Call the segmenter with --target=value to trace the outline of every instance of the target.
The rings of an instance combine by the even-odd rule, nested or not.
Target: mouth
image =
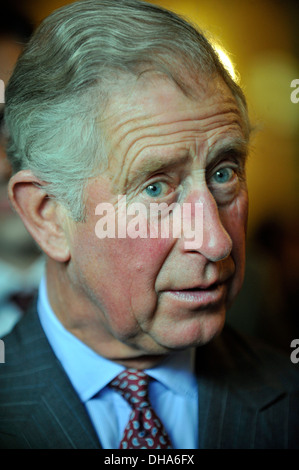
[[[173,289],[173,291],[201,291],[214,290],[219,285],[223,284],[223,282],[217,281],[214,282],[209,284],[204,284],[194,285],[194,287],[184,287],[177,289]]]
[[[227,288],[225,283],[214,282],[214,283],[208,285],[204,285],[196,286],[189,288],[172,289],[170,290],[164,291],[167,296],[175,302],[189,305],[190,307],[201,308],[212,307],[218,304],[223,302],[226,296]]]

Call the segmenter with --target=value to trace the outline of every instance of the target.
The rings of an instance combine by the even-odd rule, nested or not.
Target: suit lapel
[[[30,430],[30,438],[36,445],[36,441],[40,441],[40,446],[48,448],[67,448],[94,449],[100,447],[99,441],[92,426],[84,406],[79,399],[64,373],[61,369],[59,372],[55,369],[54,373],[48,372],[50,379],[32,413],[31,420],[34,424],[34,428],[39,433],[34,435],[33,429]]]
[[[208,345],[198,349],[196,360],[199,396],[199,448],[211,449],[230,448],[256,448],[259,430],[263,424],[260,418],[262,411],[284,396],[284,392],[280,385],[275,383],[274,379],[260,370],[260,364],[254,354],[245,347],[230,329],[225,329],[221,336]],[[263,445],[260,440],[259,444]]]
[[[72,386],[60,363],[55,356],[45,336],[35,311],[27,313],[24,319],[20,324],[18,330],[18,336],[21,342],[21,348],[24,359],[25,371],[22,382],[28,382],[28,386],[23,393],[23,400],[21,406],[20,415],[27,418],[23,418],[24,425],[22,429],[23,438],[27,443],[29,447],[40,448],[100,448],[99,441],[84,406]]]

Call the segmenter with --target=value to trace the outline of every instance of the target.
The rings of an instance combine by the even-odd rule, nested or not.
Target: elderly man
[[[10,200],[30,233],[47,256],[46,272],[40,286],[37,305],[5,340],[5,364],[1,365],[0,441],[2,448],[177,448],[281,448],[298,446],[298,372],[289,360],[249,343],[224,326],[226,309],[240,290],[243,278],[247,205],[245,167],[250,131],[244,95],[223,67],[205,37],[184,20],[169,11],[135,0],[87,0],[64,7],[50,15],[37,30],[17,65],[6,92],[6,122],[10,137],[8,152],[14,171],[9,186]],[[161,209],[155,218],[151,210],[153,205]],[[175,224],[181,226],[180,237],[175,230]],[[105,230],[112,221],[114,230]]]

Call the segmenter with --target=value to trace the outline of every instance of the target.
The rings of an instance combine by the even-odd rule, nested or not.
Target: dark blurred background
[[[264,339],[289,353],[291,340],[299,337],[298,287],[299,265],[298,194],[299,104],[291,103],[291,81],[299,78],[299,2],[295,0],[161,0],[151,2],[183,14],[205,31],[229,61],[247,97],[251,119],[258,129],[253,138],[248,165],[248,183],[250,199],[247,263],[244,287],[235,304],[228,313],[228,321],[241,331]],[[42,267],[42,257],[16,218],[9,212],[4,187],[10,170],[4,158],[2,147],[0,162],[1,182],[0,223],[0,333],[1,337],[1,285],[9,286],[16,274],[9,275],[8,266],[14,266],[25,278],[22,289],[28,292],[36,288]],[[60,0],[21,0],[4,3],[1,7],[0,34],[0,79],[7,81],[23,43],[43,18],[55,9],[72,2]],[[8,22],[3,12],[14,9]],[[1,260],[5,263],[1,273]],[[9,26],[16,31],[8,32]]]

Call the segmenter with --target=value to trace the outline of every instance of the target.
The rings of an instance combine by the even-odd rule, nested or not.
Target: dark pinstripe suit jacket
[[[199,392],[199,448],[213,449],[224,448],[299,448],[299,377],[298,366],[293,365],[289,359],[259,346],[252,346],[229,328],[225,328],[220,337],[198,350],[197,357],[197,368]],[[101,446],[84,407],[70,383],[64,371],[55,357],[44,334],[35,312],[29,312],[5,340],[5,363],[0,365],[0,448],[30,448],[49,449],[65,448],[95,449]]]

